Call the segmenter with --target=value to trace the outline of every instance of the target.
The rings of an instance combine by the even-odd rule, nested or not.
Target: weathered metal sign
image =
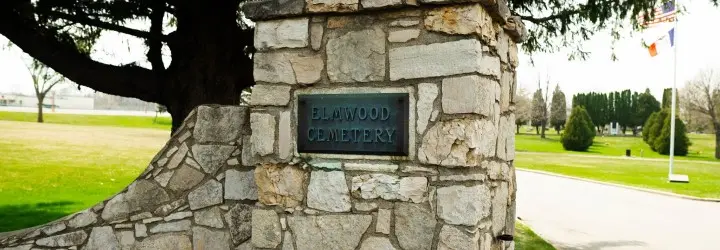
[[[297,147],[299,153],[321,153],[408,156],[408,142],[409,98],[408,93],[378,93],[376,94],[310,94],[298,95],[297,125]]]

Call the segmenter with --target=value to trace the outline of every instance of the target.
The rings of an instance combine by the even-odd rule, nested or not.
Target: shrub
[[[561,141],[565,150],[578,151],[586,151],[593,144],[593,140],[595,136],[594,126],[587,111],[582,106],[577,106],[572,109],[571,114],[566,123],[564,132],[561,137]]]
[[[664,125],[664,121],[669,115],[666,109],[661,111],[657,112],[657,114],[653,120],[650,126],[647,143],[653,151],[657,151],[654,146],[655,145],[654,140],[659,136],[662,131],[663,125]]]
[[[642,129],[642,133],[643,141],[647,143],[649,142],[650,129],[655,119],[658,114],[658,112],[653,112],[648,118],[645,122]]]
[[[686,156],[688,152],[688,149],[691,144],[687,136],[686,132],[686,128],[684,124],[680,119],[676,117],[675,120],[675,143],[674,154],[680,156]],[[654,140],[653,148],[660,154],[665,155],[669,155],[670,151],[671,117],[667,116],[663,123],[662,129],[660,133]]]

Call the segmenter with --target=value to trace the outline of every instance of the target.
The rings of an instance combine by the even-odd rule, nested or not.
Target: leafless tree
[[[55,86],[60,83],[64,82],[64,77],[51,69],[40,62],[34,59],[33,58],[30,62],[25,65],[30,73],[32,78],[33,85],[36,96],[38,100],[38,109],[37,122],[41,123],[44,121],[43,116],[43,106],[44,100],[46,96],[51,90]]]
[[[531,98],[530,94],[525,88],[519,87],[515,94],[514,100],[516,124],[517,133],[519,134],[522,125],[526,125],[531,119],[532,108],[531,103]]]
[[[712,69],[706,69],[699,72],[695,77],[695,78],[687,82],[685,89],[681,95],[683,102],[687,103],[687,106],[690,111],[698,112],[705,115],[712,125],[715,135],[715,158],[720,160],[720,123],[718,110],[720,112],[720,82],[719,75]]]

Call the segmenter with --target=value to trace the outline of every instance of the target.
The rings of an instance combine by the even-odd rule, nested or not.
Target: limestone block
[[[299,168],[282,164],[261,164],[255,171],[255,180],[258,189],[260,202],[266,205],[281,205],[288,208],[293,208],[302,204],[305,196],[305,188],[307,184],[308,174]]]
[[[395,225],[394,229],[400,246],[404,249],[418,249],[427,250],[431,249],[435,229],[437,222],[434,215],[429,209],[424,206],[419,204],[403,203],[396,203],[395,212]]]
[[[324,63],[320,54],[309,55],[305,55],[294,52],[268,52],[266,53],[256,53],[254,60],[254,77],[256,81],[272,83],[303,84],[310,84],[320,81],[321,73],[324,67]],[[256,94],[253,91],[253,96]]]
[[[223,199],[223,189],[222,184],[213,179],[211,179],[206,182],[192,191],[188,195],[188,202],[191,210],[195,210],[218,204],[222,203]]]
[[[482,75],[491,76],[495,79],[499,79],[501,76],[501,67],[500,58],[495,56],[485,56],[480,59],[478,74],[479,73]]]
[[[46,235],[52,235],[56,233],[66,229],[67,226],[66,226],[64,222],[60,221],[62,222],[55,223],[45,227],[40,230]]]
[[[168,162],[166,166],[166,168],[171,169],[177,168],[181,162],[182,162],[186,155],[189,150],[189,149],[186,143],[183,143],[180,147],[177,153],[173,155],[173,156]]]
[[[129,250],[133,248],[136,242],[133,231],[120,231],[115,233],[115,235],[120,245],[120,248],[124,250]],[[106,248],[101,248],[104,249],[108,249]]]
[[[441,230],[439,236],[438,246],[437,250],[479,250],[478,242],[480,237],[477,231],[471,233],[469,232],[465,233],[463,230],[451,225],[444,225]]]
[[[178,232],[189,231],[191,228],[191,221],[189,220],[182,220],[178,221],[168,222],[158,224],[150,228],[149,232],[153,234],[157,233]]]
[[[304,8],[305,0],[262,0],[258,1],[251,1],[245,2],[241,9],[247,18],[253,20],[267,18],[277,17],[301,14]]]
[[[270,114],[255,113],[251,113],[250,118],[250,124],[252,133],[250,139],[250,144],[252,148],[253,155],[257,154],[263,156],[273,153],[273,147],[275,140],[275,126],[276,122],[274,116]]]
[[[396,249],[392,244],[388,238],[371,236],[362,242],[362,243],[359,250],[394,250]]]
[[[216,228],[223,228],[224,226],[222,219],[221,210],[216,206],[214,207],[194,212],[194,220],[196,224]]]
[[[496,22],[500,24],[505,24],[507,18],[509,18],[511,14],[507,0],[480,0],[479,2],[488,9],[488,11]]]
[[[398,30],[389,32],[388,41],[394,43],[403,43],[419,37],[420,31],[419,29],[406,29],[402,30]]]
[[[433,9],[427,13],[424,22],[426,30],[441,32],[449,34],[458,35],[477,34],[487,45],[494,45],[496,42],[496,32],[493,26],[493,20],[489,13],[481,6],[477,4],[471,5],[442,7]]]
[[[295,141],[293,139],[292,135],[293,131],[292,128],[290,111],[284,111],[279,114],[278,135],[278,157],[281,159],[286,160],[290,158],[293,154]]]
[[[518,55],[518,51],[517,44],[511,40],[509,41],[508,42],[508,59],[510,64],[513,68],[517,67],[519,62]]]
[[[496,81],[475,75],[464,76],[447,78],[442,81],[442,108],[444,113],[451,114],[474,113],[486,116],[490,116],[492,112],[492,106],[495,102],[496,98],[496,92],[499,91]]]
[[[324,28],[322,23],[312,23],[310,27],[310,33],[311,45],[312,49],[316,51],[320,49],[322,45],[323,34],[324,32]]]
[[[402,20],[397,20],[390,23],[389,26],[394,27],[409,27],[414,26],[420,24],[420,21],[415,19],[400,19]]]
[[[135,237],[141,238],[143,237],[147,237],[147,228],[145,224],[140,223],[136,223],[135,226]]]
[[[455,225],[476,226],[480,220],[490,215],[491,197],[490,190],[485,186],[481,185],[471,186],[472,187],[458,186],[441,187],[437,189],[437,212],[439,217],[449,224]]]
[[[169,215],[164,218],[164,221],[169,221],[178,220],[190,217],[192,217],[192,212],[188,211],[180,211],[182,212],[177,212]]]
[[[246,121],[247,109],[239,106],[230,106],[214,107],[202,105],[197,108],[197,121],[193,133],[195,139],[197,143],[217,142],[222,143],[231,142],[237,140],[241,133],[242,127]]]
[[[307,203],[308,207],[329,212],[346,212],[350,211],[351,206],[349,193],[344,172],[340,171],[313,171],[311,174],[309,185],[308,184]]]
[[[173,176],[169,179],[168,188],[176,192],[183,192],[187,190],[191,189],[201,182],[205,175],[198,170],[187,165],[184,165],[177,170]]]
[[[427,179],[424,177],[408,177],[400,179],[396,176],[392,176],[383,174],[368,174],[364,175],[354,176],[352,179],[352,190],[354,195],[366,199],[370,199],[381,198],[387,200],[394,200],[411,201],[418,203],[424,201],[425,194],[427,191]]]
[[[358,10],[359,6],[358,4],[358,0],[307,0],[307,8],[309,12],[350,12]]]
[[[345,170],[348,171],[362,171],[385,172],[393,172],[397,170],[398,169],[398,165],[392,164],[380,164],[358,163],[345,163]]]
[[[295,234],[296,245],[298,249],[323,249],[354,250],[359,244],[362,236],[367,230],[372,221],[372,215],[337,214],[335,215],[301,216],[294,216],[288,217],[288,224],[293,232],[303,232]]]
[[[48,237],[39,239],[35,241],[35,244],[39,246],[52,247],[63,247],[76,246],[81,244],[87,239],[88,235],[83,231],[76,231],[72,232]]]
[[[280,48],[301,48],[309,45],[308,37],[309,23],[309,18],[293,18],[291,19],[285,19],[269,21],[261,21],[256,23],[255,32],[254,47],[259,50],[275,49]]]
[[[419,98],[416,104],[416,109],[418,114],[417,121],[417,125],[416,132],[422,135],[426,128],[431,115],[434,109],[434,102],[437,97],[439,90],[437,85],[433,83],[419,83],[418,86],[418,94]]]
[[[184,234],[172,233],[170,234],[162,234],[154,235],[142,241],[137,244],[135,249],[140,250],[148,250],[167,249],[184,250],[188,250],[192,249],[192,244],[188,236]]]
[[[510,161],[514,159],[515,155],[515,120],[514,115],[509,115],[503,116],[500,118],[499,129],[499,133],[497,145],[497,157],[503,160]]]
[[[511,98],[511,94],[510,94],[514,78],[513,72],[509,71],[503,71],[500,80],[500,88],[501,92],[500,97],[500,111],[505,112],[509,110],[510,106]]]
[[[327,73],[331,82],[346,83],[380,81],[384,79],[385,75],[385,33],[379,26],[374,28],[355,31],[351,31],[337,37],[330,38],[327,43],[326,47],[327,61]]]
[[[197,144],[192,146],[192,151],[195,158],[205,173],[209,174],[214,175],[217,170],[223,165],[230,156],[231,153],[235,150],[235,146],[221,145],[201,145]]]
[[[257,209],[252,211],[252,235],[251,239],[254,247],[263,248],[275,248],[282,242],[281,227],[279,222],[279,218],[275,211],[271,210],[265,210]],[[298,232],[305,232],[303,231],[295,231]]]
[[[242,204],[235,204],[224,216],[225,222],[226,222],[230,231],[233,244],[239,244],[251,238],[252,224],[252,207],[248,205]]]
[[[391,217],[391,215],[392,211],[388,209],[379,209],[378,212],[375,231],[379,233],[386,234],[386,235],[390,233]]]
[[[79,228],[87,226],[96,222],[97,222],[97,214],[96,214],[89,209],[78,213],[70,220],[68,221],[67,226],[71,228]]]
[[[227,231],[212,230],[202,227],[196,226],[192,228],[193,241],[194,249],[230,249],[230,237]]]
[[[410,46],[394,48],[390,49],[389,61],[390,65],[390,79],[394,81],[402,79],[410,79],[454,75],[480,71],[479,63],[482,57],[482,44],[477,39],[466,39],[457,41],[425,45]]]
[[[283,243],[281,250],[294,250],[294,239],[292,233],[289,231],[285,231],[283,238],[284,238]]]
[[[253,170],[247,171],[239,171],[231,169],[226,171],[225,182],[225,191],[224,198],[231,200],[258,200],[258,192],[254,176],[255,174]]]
[[[492,227],[493,235],[499,235],[503,230],[505,226],[506,218],[507,214],[508,196],[508,185],[506,182],[502,182],[498,188],[496,188],[495,193],[492,200]]]
[[[120,250],[120,243],[114,233],[113,229],[109,225],[104,227],[94,227],[91,231],[88,241],[83,250],[93,250],[116,249]]]
[[[378,207],[377,203],[371,202],[357,202],[353,205],[355,206],[355,210],[359,211],[363,211],[365,212],[370,211],[374,211],[378,209]]]
[[[361,0],[362,6],[365,9],[379,8],[389,6],[398,6],[403,4],[401,0]]]
[[[498,33],[498,42],[496,48],[496,50],[501,62],[506,63],[508,63],[508,48],[510,40],[509,36],[501,29]]]
[[[453,167],[454,166],[463,166],[468,167],[479,166],[483,158],[495,157],[497,134],[498,132],[493,123],[487,120],[463,119],[450,120],[438,122],[427,131],[423,139],[418,155],[419,160],[423,163]]]
[[[507,18],[506,22],[503,27],[505,31],[511,38],[515,43],[521,43],[527,39],[528,33],[524,24],[522,20],[519,16],[512,16]]]
[[[173,175],[174,171],[170,170],[172,171],[162,173],[158,175],[154,178],[162,187],[166,187],[170,179]]]
[[[183,199],[179,199],[167,204],[166,204],[157,208],[154,212],[155,215],[160,216],[165,216],[167,215],[176,209],[186,204],[186,201]],[[144,223],[148,223],[144,220],[143,221]]]
[[[129,205],[125,199],[125,193],[120,193],[107,202],[101,214],[101,218],[106,221],[112,221],[126,219],[128,218],[130,211]]]
[[[250,99],[250,104],[254,106],[284,106],[288,104],[290,99],[291,86],[274,85],[260,84],[254,86],[252,90],[253,92]]]

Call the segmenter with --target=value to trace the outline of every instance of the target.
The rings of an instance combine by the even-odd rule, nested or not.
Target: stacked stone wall
[[[364,0],[268,0],[245,3],[243,12],[256,22],[254,72],[257,84],[253,89],[249,107],[204,105],[193,111],[136,181],[114,196],[93,207],[42,226],[0,234],[0,249],[26,250],[33,249],[340,249],[514,249],[514,243],[507,240],[514,232],[515,205],[514,134],[513,98],[516,84],[517,44],[524,39],[525,31],[519,19],[510,16],[505,2],[497,0],[464,1]],[[298,117],[298,95],[330,93],[409,93],[409,112],[408,120],[409,142],[407,156],[395,156],[298,153],[296,144]]]
[[[312,1],[307,3],[289,0],[250,2],[243,9],[256,23],[254,76],[257,82],[250,100],[250,126],[253,134],[244,138],[243,165],[254,166],[260,207],[253,213],[262,213],[264,220],[253,222],[253,236],[253,247],[289,249],[514,249],[513,242],[498,239],[514,234],[515,200],[513,98],[516,84],[517,44],[523,40],[525,31],[518,19],[510,16],[503,1],[417,3],[413,1]],[[391,156],[299,153],[296,147],[298,94],[410,93],[409,156]]]

